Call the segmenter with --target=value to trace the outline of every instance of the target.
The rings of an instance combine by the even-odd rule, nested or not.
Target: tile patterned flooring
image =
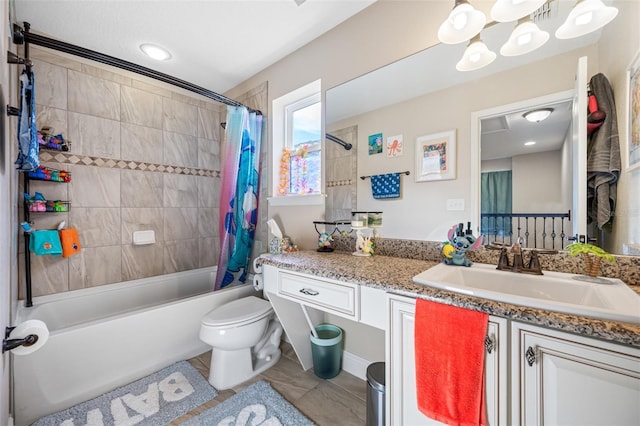
[[[284,341],[281,346],[282,356],[276,365],[254,378],[235,387],[231,390],[220,391],[216,398],[196,408],[170,423],[170,426],[176,426],[204,411],[215,406],[258,380],[267,380],[273,388],[305,415],[320,426],[338,425],[343,426],[364,425],[366,421],[366,382],[350,374],[343,371],[335,378],[326,380],[316,377],[312,370],[304,371],[299,363],[291,346]],[[211,351],[189,360],[192,365],[208,378]]]

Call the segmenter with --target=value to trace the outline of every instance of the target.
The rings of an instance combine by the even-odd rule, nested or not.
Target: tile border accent
[[[145,162],[84,155],[80,155],[67,152],[40,151],[40,160],[44,162],[51,162],[63,164],[82,165],[109,168],[116,168],[130,170],[146,171],[198,176],[215,177],[220,177],[220,171],[206,169],[194,168]]]
[[[345,180],[333,181],[327,182],[326,186],[329,187],[348,186],[353,185],[354,183],[352,179],[347,179],[349,180]]]

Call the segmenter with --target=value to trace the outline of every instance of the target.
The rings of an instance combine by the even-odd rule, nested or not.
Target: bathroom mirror
[[[455,71],[455,64],[461,58],[466,46],[439,44],[335,87],[326,91],[326,129],[328,133],[361,123],[360,119],[380,110],[387,111],[387,116],[394,117],[394,105],[405,104],[418,97],[454,92],[460,87],[466,88],[476,80],[532,65],[532,68],[544,66],[544,61],[561,54],[585,51],[584,55],[596,52],[600,31],[575,39],[561,41],[552,36],[545,46],[529,54],[509,58],[499,55],[493,64],[479,70],[467,73]],[[438,240],[442,238],[449,222],[466,221],[479,207],[479,201],[472,199],[469,187],[479,183],[479,172],[472,176],[470,171],[459,169],[456,181],[417,184],[405,180],[403,197],[405,215],[408,209],[442,211],[427,226],[431,226],[431,232],[420,234],[420,227],[411,229],[400,224],[395,228],[385,226],[381,234],[387,238]],[[358,126],[358,176],[394,172],[401,160],[374,158],[364,153],[369,132],[376,133],[375,127]],[[511,99],[524,99],[567,90],[567,85],[558,90],[549,80],[536,81],[535,76],[527,75],[523,80],[522,93],[512,94]],[[357,210],[385,210],[385,223],[394,221],[393,214],[387,214],[387,210],[402,209],[395,204],[403,201],[387,201],[385,206],[373,204],[369,187],[358,179],[357,186]],[[493,24],[482,32],[482,40],[496,52],[508,37],[515,23]],[[455,123],[463,121],[464,126],[468,126],[471,113],[459,117],[449,128],[458,127],[458,140],[463,139],[464,146],[458,143],[458,161],[471,157],[470,162],[481,155],[478,149],[474,152],[461,152],[469,149],[471,136],[469,129],[463,132]],[[540,28],[552,34],[569,12],[573,2],[556,2],[558,9],[554,19],[538,22]],[[495,103],[487,103],[495,99],[479,101],[469,98],[464,106],[471,112],[512,103],[513,100],[502,101],[505,97],[496,86]],[[431,110],[416,112],[415,121],[429,122],[429,127],[434,128],[434,132],[448,130],[437,127],[447,125],[438,121],[438,111]],[[416,135],[405,130],[408,126],[394,130],[386,130],[384,137],[404,133],[405,155],[412,156]],[[446,202],[460,198],[477,205],[467,207],[466,215],[447,209]],[[573,83],[579,54],[562,76],[564,80]],[[544,88],[532,96],[529,86],[531,81]],[[444,199],[431,199],[428,204],[420,201],[420,197],[439,197]],[[390,124],[378,121],[375,126],[393,128]],[[396,222],[401,222],[402,215],[398,214]],[[569,104],[563,104],[562,108],[569,109]],[[567,191],[575,191],[570,184]],[[543,91],[546,84],[550,87]]]

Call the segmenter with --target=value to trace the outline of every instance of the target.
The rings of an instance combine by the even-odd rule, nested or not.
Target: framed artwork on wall
[[[638,52],[635,57],[628,71],[629,90],[628,95],[629,125],[626,155],[626,169],[629,170],[640,167],[640,52]]]
[[[387,155],[389,157],[397,157],[403,155],[403,135],[395,135],[397,136],[387,137],[387,145],[386,143]]]
[[[369,135],[368,140],[368,154],[371,155],[382,153],[383,145],[383,133],[376,133],[378,134]]]
[[[456,129],[429,135],[421,136],[416,139],[416,166],[415,181],[420,182],[440,180],[450,180],[456,178]]]

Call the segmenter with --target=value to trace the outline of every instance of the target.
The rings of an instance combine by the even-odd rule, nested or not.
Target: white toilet
[[[210,311],[201,321],[200,340],[212,346],[212,353],[209,377],[209,383],[219,390],[229,389],[259,374],[272,366],[279,360],[281,353],[279,348],[282,332],[282,326],[276,317],[269,301],[254,296],[250,296],[232,301]]]

